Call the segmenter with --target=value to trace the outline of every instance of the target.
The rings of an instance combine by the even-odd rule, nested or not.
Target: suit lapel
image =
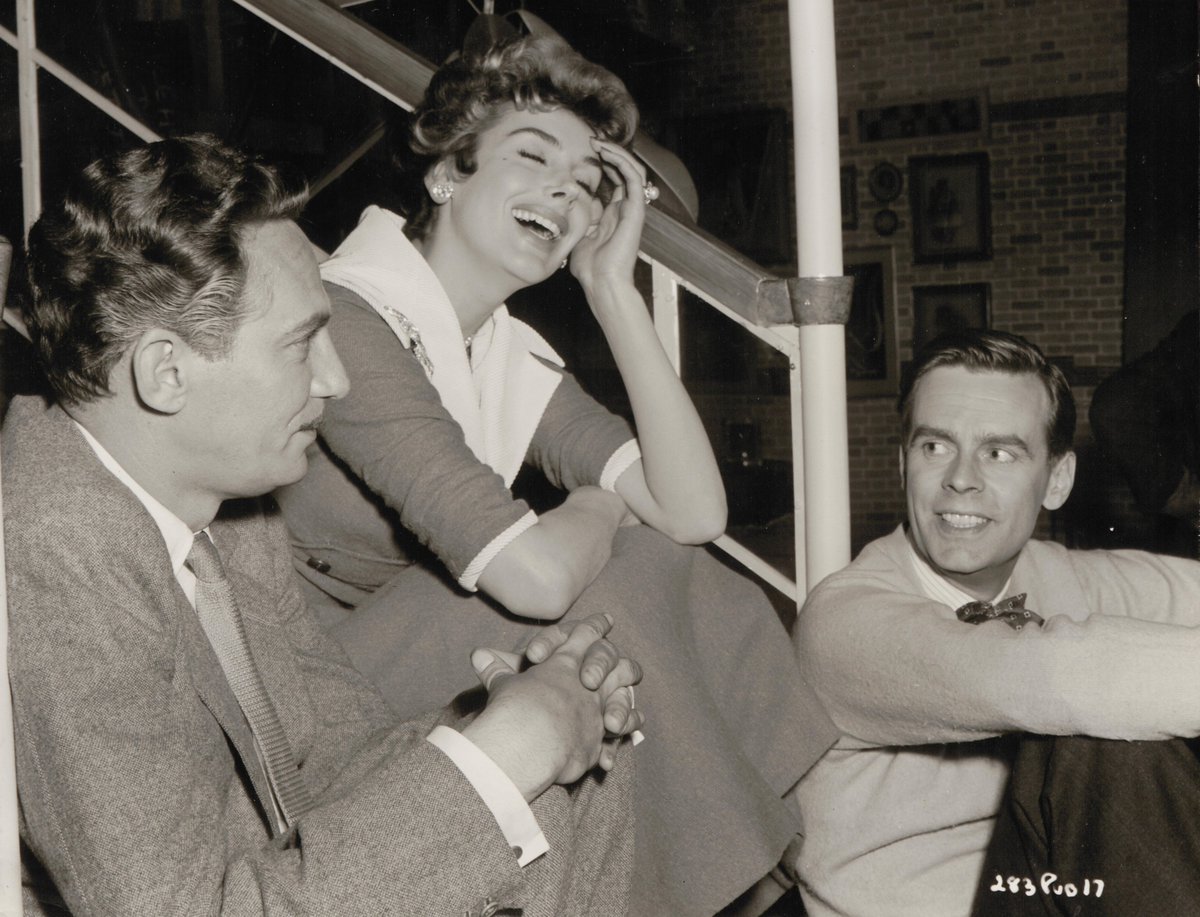
[[[127,531],[131,537],[154,531],[156,549],[162,557],[147,557],[147,564],[160,564],[154,569],[162,602],[175,602],[181,657],[189,662],[194,690],[234,747],[252,783],[268,825],[276,833],[273,801],[256,748],[254,737],[195,612],[173,574],[166,549],[154,521],[135,495],[106,469],[62,408],[25,396],[14,400],[5,423],[19,426],[28,454],[60,456],[57,466],[73,469],[64,499],[73,501],[81,508],[94,506],[98,494],[117,496],[121,506],[111,518],[85,518],[81,524],[102,524],[118,533]],[[61,491],[63,483],[54,481]],[[48,415],[43,422],[39,414]]]
[[[303,761],[311,732],[311,722],[299,673],[294,670],[288,645],[280,633],[277,605],[279,598],[278,588],[272,588],[272,569],[263,559],[261,504],[254,502],[228,505],[209,528],[220,551],[242,617],[248,648],[297,762]],[[263,767],[255,769],[256,785],[260,799],[267,811],[276,811]],[[243,751],[243,762],[250,768]]]
[[[269,551],[264,551],[263,521],[256,503],[254,517],[243,519],[238,515],[246,509],[238,508],[226,518],[219,517],[210,528],[224,557],[228,557],[226,568],[242,614],[247,640],[267,692],[274,702],[276,712],[297,761],[303,761],[308,754],[315,731],[315,715],[304,677],[295,660],[286,625],[280,619],[281,588],[275,579],[277,572],[270,562]],[[293,576],[289,566],[285,575]],[[281,542],[278,549],[285,550],[285,545]]]
[[[252,784],[260,805],[273,834],[279,834],[274,814],[275,808],[269,784],[256,747],[255,739],[214,651],[200,624],[193,608],[179,588],[177,598],[181,639],[185,656],[192,661],[193,685],[200,699],[212,715],[233,746]]]

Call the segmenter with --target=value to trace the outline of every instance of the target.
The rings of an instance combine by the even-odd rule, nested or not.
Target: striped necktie
[[[270,785],[287,829],[314,804],[305,783],[249,648],[241,615],[217,550],[206,532],[197,533],[186,562],[197,578],[195,602],[197,615],[255,738]]]

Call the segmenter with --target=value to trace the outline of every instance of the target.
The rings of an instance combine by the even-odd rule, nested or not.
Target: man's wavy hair
[[[1029,374],[1037,377],[1046,390],[1050,405],[1046,425],[1050,461],[1058,459],[1072,449],[1076,424],[1076,407],[1069,383],[1060,369],[1047,361],[1041,349],[1022,337],[1005,331],[972,329],[939,335],[922,349],[906,372],[901,385],[898,407],[902,420],[902,443],[906,444],[912,429],[912,395],[920,379],[934,368],[960,366],[975,372],[994,371],[1012,374]]]
[[[46,210],[28,234],[28,274],[32,294],[27,317],[32,339],[54,394],[65,403],[85,403],[107,395],[113,367],[144,332],[158,326],[172,331],[211,360],[225,356],[244,317],[241,300],[247,269],[240,242],[247,228],[266,221],[296,219],[308,195],[303,185],[287,183],[277,171],[233,149],[210,135],[191,135],[159,142],[91,162],[58,203]]]
[[[447,63],[435,73],[418,108],[404,121],[394,121],[390,127],[397,210],[406,218],[406,233],[415,240],[425,238],[436,210],[423,181],[429,169],[446,156],[453,156],[457,173],[465,178],[476,170],[475,154],[479,135],[509,108],[542,112],[563,108],[577,116],[602,138],[623,146],[631,143],[639,121],[636,105],[621,80],[603,67],[586,60],[558,37],[543,36],[511,39],[491,47],[484,53],[467,54]]]

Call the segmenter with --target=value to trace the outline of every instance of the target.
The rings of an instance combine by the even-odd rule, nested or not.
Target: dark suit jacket
[[[486,914],[497,908],[523,907],[527,915],[624,913],[632,854],[626,759],[601,785],[589,780],[573,795],[554,787],[533,805],[553,850],[522,871],[489,812],[455,766],[423,737],[443,714],[397,725],[379,696],[323,635],[295,589],[282,522],[255,502],[229,505],[211,528],[233,582],[253,652],[317,804],[290,838],[272,838],[255,788],[245,774],[252,738],[195,615],[173,575],[161,534],[136,497],[105,469],[63,412],[34,399],[17,399],[5,424],[3,461],[10,614],[10,660],[23,840],[76,915],[259,914]]]

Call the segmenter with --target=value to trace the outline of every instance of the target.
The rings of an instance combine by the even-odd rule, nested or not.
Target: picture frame
[[[868,189],[876,201],[881,204],[889,204],[899,196],[903,188],[903,176],[899,169],[891,163],[886,161],[878,163],[871,171],[868,180]]]
[[[859,145],[873,144],[886,145],[911,144],[915,139],[937,137],[967,138],[973,135],[982,138],[988,137],[990,132],[989,92],[986,88],[964,91],[948,98],[899,98],[889,99],[857,110],[851,120],[855,142]]]
[[[857,175],[857,171],[854,164],[840,167],[841,226],[843,230],[854,230],[858,228]]]
[[[991,259],[991,240],[989,156],[984,152],[943,156],[922,156],[909,158],[909,187],[914,263],[924,263]]]
[[[893,246],[875,246],[866,248],[846,250],[843,257],[845,275],[854,277],[855,282],[850,315],[845,328],[847,392],[850,397],[890,396],[898,392],[898,372],[894,251]]]
[[[913,354],[918,353],[924,345],[942,333],[973,328],[990,328],[990,283],[966,283],[961,284],[913,286],[912,290],[913,296]]]

